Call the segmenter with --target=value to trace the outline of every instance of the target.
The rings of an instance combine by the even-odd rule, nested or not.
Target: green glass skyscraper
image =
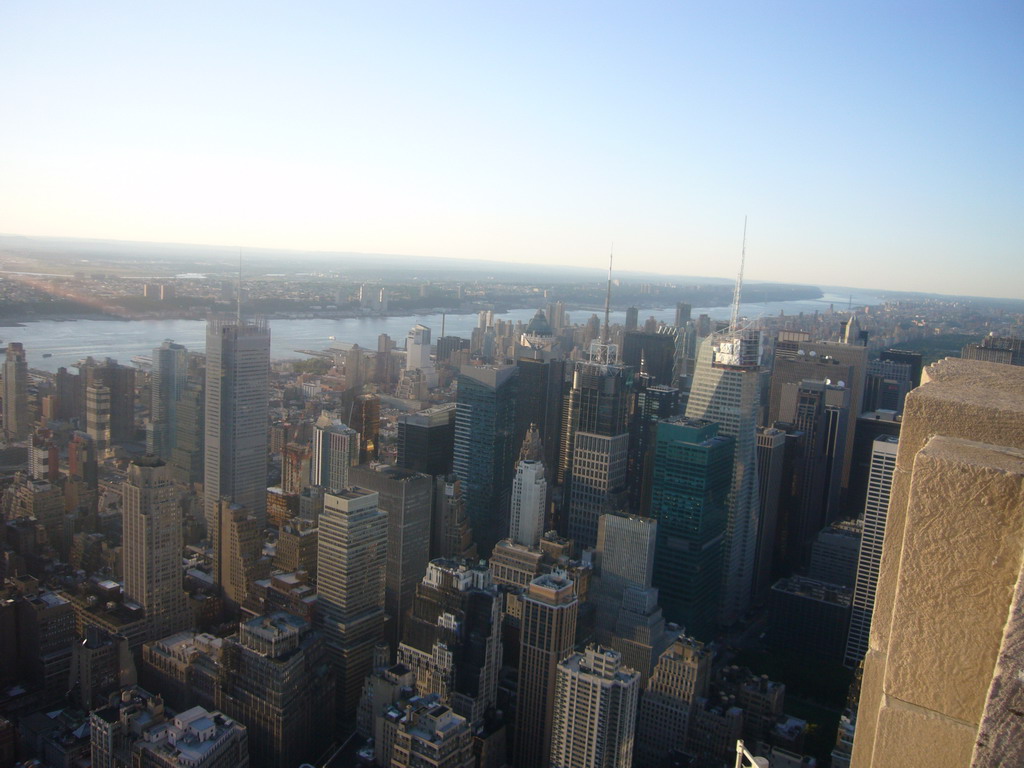
[[[734,451],[734,439],[718,435],[718,424],[706,420],[678,417],[658,423],[652,474],[650,516],[658,520],[653,582],[660,592],[660,601],[667,619],[684,625],[688,634],[703,639],[713,638],[722,583],[721,574],[727,515],[726,504],[731,482]]]

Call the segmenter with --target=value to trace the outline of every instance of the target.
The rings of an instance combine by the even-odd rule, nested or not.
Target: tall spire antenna
[[[745,259],[745,251],[747,227],[747,216],[745,216],[741,257],[741,263],[735,286],[734,291],[730,324],[730,331],[735,332],[737,329],[739,321],[739,314]]]
[[[604,345],[608,345],[610,341],[610,326],[609,322],[610,310],[610,302],[612,283],[612,268],[614,244],[612,244],[609,256],[609,262],[607,286],[602,341]]]
[[[239,246],[238,255],[238,270],[236,290],[236,317],[237,325],[241,326],[242,322],[242,250]]]

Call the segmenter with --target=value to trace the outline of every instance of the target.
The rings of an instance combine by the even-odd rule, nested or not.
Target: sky
[[[0,233],[433,256],[601,267],[612,247],[623,269],[719,277],[736,275],[747,216],[746,275],[749,279],[1024,298],[1024,4],[1011,2],[884,2],[831,0],[775,2],[340,2],[101,2],[6,0],[0,4]]]

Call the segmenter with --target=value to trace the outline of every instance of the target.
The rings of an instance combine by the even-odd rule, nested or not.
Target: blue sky
[[[729,277],[737,268],[744,215],[749,215],[747,275],[758,279],[1016,297],[1024,296],[1024,6],[1018,3],[808,2],[712,3],[490,2],[100,3],[6,0],[0,11],[0,232],[438,256],[601,266],[612,242],[622,268]]]

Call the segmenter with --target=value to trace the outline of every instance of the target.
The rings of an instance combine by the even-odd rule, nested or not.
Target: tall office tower
[[[445,475],[451,472],[454,443],[456,406],[453,402],[432,407],[414,414],[403,414],[398,417],[398,431],[397,466],[430,475]]]
[[[868,485],[872,453],[875,439],[883,434],[899,438],[902,416],[892,411],[863,412],[857,419],[855,425],[854,455],[851,464],[851,472],[849,488],[846,501],[846,512],[859,514],[863,511]]]
[[[214,583],[221,592],[222,598],[230,611],[235,611],[248,601],[252,582],[268,575],[270,562],[262,557],[263,530],[264,524],[253,511],[223,498],[217,508],[211,535],[213,550],[213,571]]]
[[[689,303],[681,302],[677,302],[676,307],[675,320],[674,325],[678,328],[684,327],[691,319],[692,307]]]
[[[518,369],[518,391],[516,403],[516,439],[521,442],[532,423],[536,425],[545,449],[543,460],[548,469],[557,467],[559,450],[561,445],[562,411],[565,383],[566,361],[557,358],[558,352],[550,352],[533,348],[520,347],[517,352],[516,365]]]
[[[760,513],[757,538],[757,553],[754,573],[753,594],[755,598],[765,596],[773,580],[775,544],[778,527],[780,501],[787,456],[785,431],[777,428],[759,426],[756,433]]]
[[[79,375],[71,373],[64,367],[60,367],[54,377],[58,402],[57,418],[63,420],[82,419],[84,412],[83,389]]]
[[[569,323],[565,311],[565,303],[558,301],[548,305],[546,316],[549,323],[553,330],[557,333]]]
[[[475,726],[483,722],[485,712],[496,705],[497,685],[502,656],[501,625],[501,598],[485,566],[460,564],[452,560],[437,559],[431,562],[421,583],[417,586],[414,604],[397,653],[397,661],[415,672],[417,691],[422,695],[437,693],[442,701]]]
[[[649,384],[650,378],[639,374],[634,381],[637,391],[632,415],[630,419],[630,434],[628,468],[628,485],[631,510],[646,514],[650,501],[650,474],[658,422],[677,415],[679,406],[679,390],[674,387]]]
[[[360,438],[359,457],[359,463],[362,464],[377,460],[379,455],[380,407],[380,397],[375,394],[366,394],[356,397],[352,407],[352,414],[349,425],[358,432]]]
[[[47,429],[38,429],[31,436],[27,452],[29,473],[34,478],[56,482],[60,476],[59,465],[59,447],[52,432]]]
[[[432,515],[430,549],[431,558],[470,559],[477,557],[477,552],[462,493],[460,480],[453,474],[435,477],[435,495]]]
[[[517,392],[517,367],[463,366],[458,381],[454,452],[454,473],[458,476],[478,553],[482,557],[488,556],[496,543],[507,535],[508,518],[514,457],[519,446],[515,443],[515,408]]]
[[[532,768],[551,765],[555,691],[558,664],[572,652],[575,640],[578,603],[573,582],[562,572],[557,571],[534,578],[522,599],[518,703],[516,711],[514,765],[518,768]]]
[[[125,596],[143,607],[148,625],[148,636],[153,639],[186,629],[191,624],[186,595],[182,587],[183,576],[181,562],[183,546],[181,511],[178,501],[178,494],[165,462],[158,457],[150,455],[135,460],[129,465],[127,478],[123,488],[123,564]]]
[[[792,343],[797,348],[791,357],[780,358],[777,353],[771,376],[771,385],[767,415],[763,423],[771,425],[781,419],[780,414],[783,386],[788,383],[794,384],[804,380],[828,381],[842,384],[850,389],[850,408],[851,418],[863,412],[864,387],[867,363],[867,346],[834,342],[813,342],[797,340]],[[847,439],[843,464],[842,487],[848,489],[853,446],[853,430],[847,430]]]
[[[805,567],[809,559],[811,543],[818,531],[839,517],[840,488],[849,419],[849,389],[823,381],[804,380],[798,384],[784,384],[779,417],[803,434],[802,456],[798,461],[799,504],[796,519],[791,521],[786,535],[793,545],[787,570]]]
[[[385,619],[384,602],[385,570],[387,559],[387,514],[378,508],[378,494],[364,489],[353,488],[336,493],[325,494],[323,511],[319,519],[318,564],[318,595],[317,608],[330,659],[336,671],[338,698],[337,716],[344,722],[355,716],[364,679],[371,672],[374,647],[383,640]]]
[[[848,638],[844,662],[849,667],[857,667],[867,651],[886,528],[889,504],[899,442],[897,437],[881,436],[874,441],[857,566]]]
[[[624,326],[624,332],[636,331],[638,324],[638,307],[629,307],[626,311]]]
[[[593,766],[606,766],[610,768],[630,768],[632,761],[635,724],[640,682],[640,674],[622,665],[620,655],[612,649],[589,645],[583,653],[575,653],[558,664],[554,712],[554,735],[551,751],[551,765],[567,768],[589,768]]]
[[[598,545],[593,557],[594,577],[587,596],[596,608],[596,641],[619,652],[624,664],[640,673],[641,685],[645,682],[659,656],[678,635],[678,631],[668,631],[658,600],[658,590],[652,586],[652,581],[658,525],[655,520],[621,514],[605,514],[599,520]]]
[[[981,342],[967,344],[962,348],[961,358],[966,359],[993,362],[1020,366],[1024,364],[1024,338],[1010,337],[999,337],[992,335],[984,337]]]
[[[188,368],[188,352],[184,346],[168,340],[159,347],[153,350],[153,362],[151,382],[150,422],[147,426],[147,452],[158,456],[166,461],[171,459],[177,427],[177,406],[186,385]]]
[[[101,363],[90,357],[80,367],[81,377],[80,381],[83,387],[95,386],[108,388],[110,395],[109,419],[110,441],[115,442],[129,442],[135,439],[135,369],[127,366],[119,365],[115,359],[107,358]]]
[[[614,345],[594,343],[591,360],[578,362],[572,374],[572,383],[565,397],[562,453],[557,480],[566,488],[567,513],[563,517],[562,531],[581,548],[596,545],[598,516],[606,511],[610,494],[626,490],[629,438],[628,423],[633,369],[616,362],[617,351]]]
[[[339,490],[349,487],[349,470],[358,463],[359,453],[359,435],[355,430],[345,425],[340,419],[328,412],[323,412],[316,422],[313,440],[313,453],[310,465],[310,483],[330,490]]]
[[[5,439],[9,442],[24,440],[29,434],[30,429],[27,394],[28,376],[28,367],[23,344],[19,342],[10,342],[7,347],[3,370],[3,410]]]
[[[734,476],[735,439],[718,434],[720,425],[704,420],[677,417],[659,423],[652,472],[650,516],[658,522],[653,581],[660,591],[662,603],[670,620],[685,625],[689,633],[701,638],[713,638],[718,616],[727,600],[723,585],[724,544],[727,532],[728,499]]]
[[[66,701],[72,654],[72,646],[76,639],[76,615],[72,602],[58,592],[42,591],[35,594],[27,594],[15,601],[17,617],[16,624],[19,649],[18,658],[18,679],[29,683],[40,690],[41,706],[48,707]],[[4,616],[6,626],[12,617],[9,613]]]
[[[286,442],[281,452],[281,488],[285,494],[300,494],[311,484],[326,488],[336,487],[341,488],[348,486],[348,466],[345,462],[345,451],[354,451],[356,460],[359,454],[359,437],[355,430],[347,427],[339,421],[328,417],[326,422],[338,421],[337,431],[330,426],[313,431],[313,445],[294,442]],[[317,462],[314,456],[315,446],[322,450],[321,461]],[[344,473],[344,481],[339,484],[327,484],[337,482],[339,473]],[[343,434],[347,429],[351,434]],[[320,481],[314,483],[314,477]]]
[[[89,384],[85,390],[85,408],[86,432],[92,439],[98,452],[103,455],[110,446],[112,441],[111,422],[111,393],[109,388],[98,384]]]
[[[541,535],[545,532],[547,497],[547,486],[544,463],[538,458],[520,460],[517,464],[512,490],[510,528],[510,539],[517,543],[527,546],[538,546]]]
[[[649,333],[638,331],[630,331],[624,334],[621,358],[622,363],[638,371],[642,370],[652,376],[655,384],[672,387],[676,347],[676,328],[667,325],[667,332]]]
[[[863,529],[863,520],[858,518],[853,520],[841,520],[820,531],[812,547],[811,562],[807,575],[812,579],[846,587],[852,590],[855,583],[860,545]]]
[[[302,618],[283,612],[254,617],[239,624],[237,636],[224,640],[221,664],[215,665],[216,679],[208,681],[217,707],[245,724],[248,731],[252,764],[255,768],[281,768],[298,765],[305,760],[316,760],[330,743],[334,717],[335,679],[329,668],[323,640]],[[188,681],[197,686],[196,677]]]
[[[1024,372],[1019,367],[948,358],[927,368],[921,387],[908,395],[896,459],[868,650],[865,659],[852,764],[853,768],[885,768],[923,762],[907,756],[926,756],[930,767],[1024,765],[1024,720],[1019,716],[1024,684],[1019,675],[1024,634],[1024,514]]]
[[[427,475],[388,465],[376,465],[371,467],[362,466],[353,468],[350,475],[353,485],[378,493],[378,509],[387,516],[387,552],[384,605],[387,617],[385,638],[393,649],[401,638],[405,618],[412,606],[415,593],[429,562],[429,547],[433,493],[433,479]]]
[[[207,325],[206,348],[204,499],[208,527],[212,528],[223,498],[245,507],[258,521],[260,529],[266,525],[266,502],[270,337],[269,327],[264,320],[249,320],[241,323],[211,318]]]
[[[727,331],[709,337],[701,344],[685,416],[694,419],[705,419],[719,424],[719,434],[734,439],[732,479],[727,506],[727,521],[724,540],[723,583],[719,614],[719,622],[728,625],[736,621],[749,606],[756,555],[756,540],[759,522],[757,465],[756,460],[756,429],[760,403],[761,379],[764,374],[761,365],[761,334],[755,330],[743,330],[732,333]]]
[[[205,391],[204,374],[196,381],[189,381],[185,386],[176,407],[176,427],[173,437],[173,447],[169,464],[174,478],[177,482],[190,486],[203,482],[205,453]]]
[[[432,368],[430,361],[431,339],[431,329],[421,324],[417,324],[410,329],[406,338],[407,370]]]
[[[440,703],[435,695],[409,701],[404,714],[394,728],[389,766],[393,768],[471,768],[475,765],[473,729],[468,721]]]
[[[912,380],[913,374],[911,364],[882,359],[869,361],[867,365],[863,407],[864,411],[892,410],[902,414],[905,397],[913,387]]]
[[[378,337],[378,343],[377,352],[375,360],[375,381],[380,385],[386,387],[396,380],[395,367],[392,355],[392,351],[394,347],[394,343],[388,334],[380,334]]]
[[[707,696],[710,685],[712,668],[712,655],[704,645],[690,637],[680,636],[662,655],[639,701],[634,753],[636,765],[659,765],[669,753],[682,752],[685,748],[690,718],[696,700]]]
[[[436,362],[439,364],[451,364],[454,355],[463,349],[468,349],[468,341],[458,336],[442,336],[437,340],[436,347]]]
[[[76,431],[68,444],[68,470],[71,477],[83,481],[87,488],[94,490],[98,487],[98,468],[95,443],[87,433]]]
[[[895,349],[889,349],[881,351],[879,359],[884,362],[888,361],[910,365],[911,372],[910,377],[911,389],[915,388],[920,385],[923,366],[922,363],[922,354],[919,352]]]

